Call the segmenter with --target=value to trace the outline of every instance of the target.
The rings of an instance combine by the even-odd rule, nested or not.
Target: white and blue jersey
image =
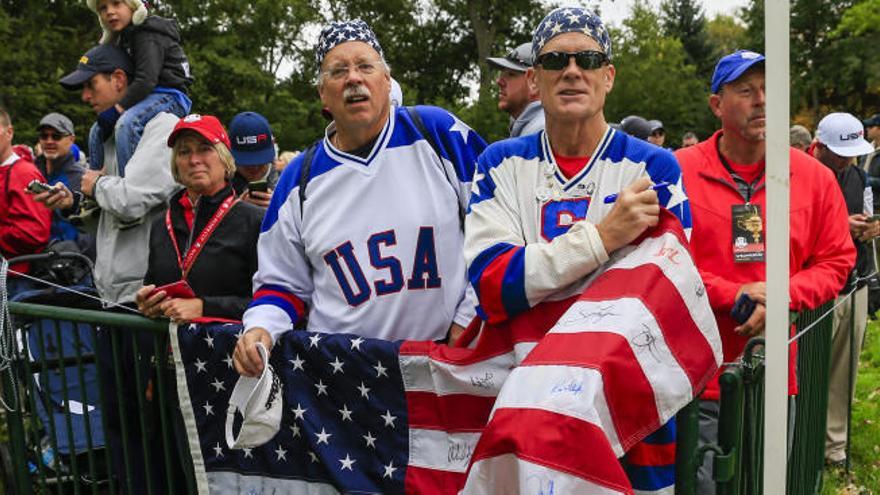
[[[259,266],[254,278],[254,300],[243,318],[245,328],[263,327],[275,338],[305,317],[310,331],[349,333],[391,340],[402,339],[432,340],[444,337],[452,321],[466,326],[475,315],[476,302],[473,291],[469,291],[463,249],[461,214],[466,208],[477,157],[487,145],[481,137],[449,112],[435,107],[420,106],[416,108],[425,126],[441,150],[442,160],[413,124],[405,108],[394,108],[368,156],[363,158],[340,151],[331,144],[332,125],[314,152],[301,211],[299,189],[305,153],[298,156],[283,172],[266,213],[258,245]]]
[[[479,297],[481,317],[493,323],[502,321],[545,300],[558,300],[582,292],[587,282],[587,276],[607,260],[609,256],[595,227],[610,211],[614,204],[604,204],[604,198],[621,190],[641,176],[649,176],[655,183],[668,182],[672,186],[658,191],[659,203],[679,217],[688,235],[691,227],[690,209],[682,184],[680,167],[670,152],[608,127],[586,166],[573,178],[566,178],[557,166],[546,132],[492,143],[479,158],[466,221],[465,255],[468,265],[468,276]]]

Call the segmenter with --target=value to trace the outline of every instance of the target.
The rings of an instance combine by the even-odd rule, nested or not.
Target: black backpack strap
[[[461,229],[464,230],[464,221],[465,213],[461,205],[461,199],[459,193],[459,189],[453,180],[450,178],[445,166],[443,164],[443,156],[440,145],[435,140],[432,134],[429,132],[416,108],[412,106],[405,106],[406,111],[418,131],[431,146],[438,157],[441,170],[446,178],[448,183],[452,186],[457,198],[459,201],[459,205],[458,209]]]
[[[303,213],[304,203],[306,199],[306,188],[309,178],[312,162],[320,141],[313,144],[305,150],[304,158],[299,179],[299,198],[301,221],[303,217]]]

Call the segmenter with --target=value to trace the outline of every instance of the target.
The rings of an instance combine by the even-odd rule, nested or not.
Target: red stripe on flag
[[[404,482],[405,488],[405,493],[412,494],[425,494],[429,495],[434,494],[452,494],[457,493],[464,485],[466,478],[464,473],[459,473],[413,466],[407,466],[406,474]]]
[[[578,295],[563,300],[543,303],[500,324],[485,324],[480,333],[476,346],[472,349],[452,347],[437,344],[430,341],[404,341],[399,350],[400,356],[428,356],[434,361],[457,365],[469,365],[511,352],[515,344],[529,342],[538,342],[555,324],[573,303],[577,300]]]
[[[651,238],[658,238],[664,235],[669,234],[675,235],[681,245],[690,253],[689,244],[679,219],[672,213],[664,208],[661,208],[660,220],[657,226],[647,230],[630,245],[639,245],[645,240]]]
[[[258,299],[265,296],[276,296],[289,302],[296,310],[299,316],[305,315],[305,305],[299,298],[292,294],[284,292],[268,289],[259,289],[254,294],[253,299]]]
[[[714,354],[709,343],[686,310],[687,306],[681,297],[676,287],[663,273],[660,267],[649,263],[630,269],[613,269],[599,276],[581,296],[581,300],[596,301],[605,301],[626,297],[639,298],[653,315],[673,356],[689,378],[693,391],[700,391],[716,369]],[[689,286],[682,290],[692,290]]]
[[[408,420],[410,428],[440,430],[452,432],[478,432],[484,429],[495,401],[495,397],[484,397],[461,394],[455,394],[439,396],[430,392],[406,392]]]
[[[506,409],[498,409],[480,439],[471,462],[471,468],[479,460],[507,454],[512,454],[521,459],[582,478],[611,489],[632,494],[632,488],[602,429],[591,423],[557,413],[535,409]],[[572,450],[573,446],[578,446],[582,451]]]
[[[522,366],[545,365],[563,365],[576,366],[598,370],[602,375],[604,396],[612,418],[618,438],[625,450],[638,440],[659,428],[660,424],[655,404],[653,389],[630,346],[629,341],[619,334],[602,332],[587,332],[571,334],[550,333],[530,354]]]
[[[626,461],[632,465],[645,466],[667,466],[676,464],[675,453],[676,444],[674,442],[666,444],[651,444],[643,442],[639,442],[630,449],[626,455]]]

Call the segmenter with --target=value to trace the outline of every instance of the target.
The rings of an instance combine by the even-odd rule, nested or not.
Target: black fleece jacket
[[[197,296],[204,301],[203,316],[240,320],[252,298],[251,279],[257,268],[257,242],[264,213],[260,207],[239,201],[225,217],[208,240],[189,273],[187,280]],[[148,270],[144,281],[145,285],[154,284],[160,286],[180,280],[182,273],[162,214],[153,224],[151,230]],[[194,208],[192,243],[197,238],[224,199],[233,192],[228,183],[225,189],[213,196],[200,198]],[[191,236],[186,223],[180,199],[186,190],[177,193],[169,201],[172,223],[181,256],[185,256]]]
[[[119,34],[118,45],[130,56],[135,68],[135,74],[128,87],[126,94],[119,103],[123,108],[127,109],[139,102],[151,93],[157,85],[176,89],[184,93],[188,93],[188,87],[193,81],[191,76],[189,63],[181,45],[181,38],[176,21],[157,16],[148,16],[143,23],[137,26],[130,24]]]

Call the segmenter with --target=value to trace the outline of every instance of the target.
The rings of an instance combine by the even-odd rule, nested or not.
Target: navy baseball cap
[[[863,123],[864,127],[867,127],[880,126],[880,113],[878,113],[873,115],[869,118],[864,120]]]
[[[121,69],[128,75],[133,74],[132,62],[126,53],[116,46],[109,44],[102,44],[89,49],[79,60],[76,70],[65,76],[59,82],[65,89],[79,89],[97,73],[111,73],[117,69]]]
[[[276,152],[274,144],[274,138],[269,124],[266,118],[256,112],[242,112],[235,116],[229,124],[229,134],[232,145],[231,150],[237,166],[257,166],[273,162],[276,156]]]
[[[738,50],[733,53],[721,58],[715,68],[711,87],[712,93],[718,93],[722,86],[736,80],[751,67],[759,63],[763,63],[766,59],[763,55],[756,52],[745,50]]]

